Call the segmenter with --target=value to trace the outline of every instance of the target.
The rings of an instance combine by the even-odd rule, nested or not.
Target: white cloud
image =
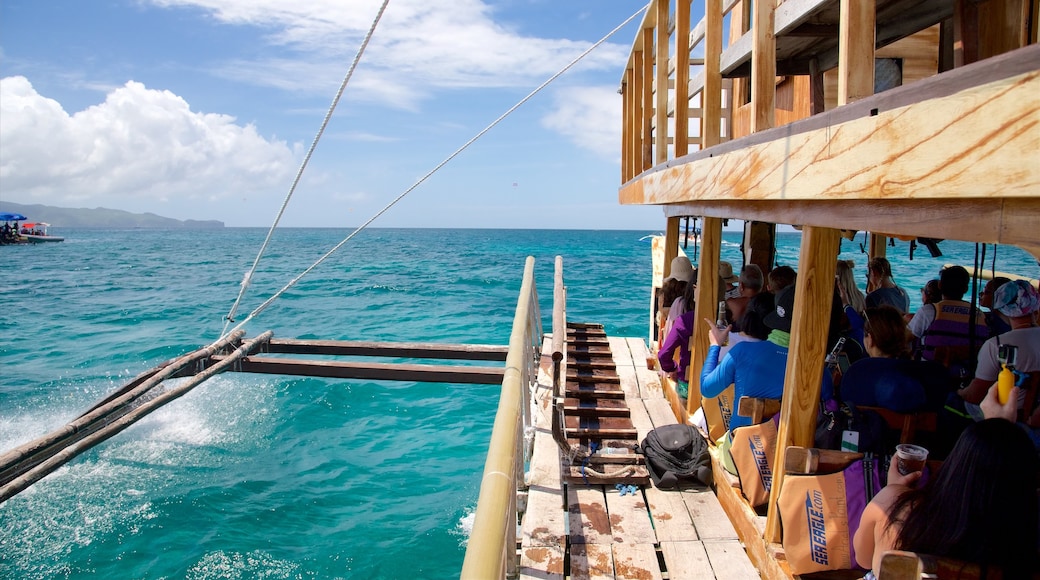
[[[621,96],[617,94],[617,87],[567,87],[556,93],[553,112],[542,118],[542,126],[559,133],[580,147],[590,150],[605,157],[620,159],[621,119]]]
[[[283,187],[297,166],[296,155],[285,142],[266,139],[258,134],[254,125],[238,125],[232,116],[194,112],[184,100],[168,91],[152,90],[132,81],[108,94],[104,102],[70,116],[57,101],[39,95],[25,77],[0,78],[0,151],[0,190],[8,200],[12,194],[57,201],[128,199],[168,201],[172,199],[216,200],[248,191],[260,191]]]
[[[352,94],[359,94],[367,100],[410,109],[437,89],[450,88],[531,86],[551,76],[588,47],[590,42],[527,36],[495,21],[492,8],[480,0],[458,0],[451,2],[429,2],[425,0],[394,0],[386,10],[352,83]],[[378,11],[381,1],[314,0],[306,2],[287,2],[283,0],[151,0],[161,7],[200,7],[222,22],[270,29],[269,42],[300,54],[300,59],[225,62],[214,71],[229,78],[292,90],[312,90],[327,94],[342,77]],[[585,70],[618,71],[629,54],[627,45],[606,43],[586,57],[579,66]]]

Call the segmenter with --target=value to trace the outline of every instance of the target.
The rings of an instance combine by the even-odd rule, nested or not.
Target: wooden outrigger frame
[[[870,256],[884,256],[887,236],[923,237],[1016,245],[1040,257],[1040,47],[1037,43],[1037,0],[823,0],[706,0],[704,17],[691,27],[690,1],[653,0],[637,34],[621,85],[623,98],[622,183],[618,196],[622,204],[662,205],[667,221],[664,256],[655,258],[663,277],[677,252],[681,217],[702,217],[699,279],[717,280],[723,219],[745,219],[745,260],[770,267],[773,253],[770,233],[778,222],[802,227],[794,314],[775,465],[789,446],[812,447],[841,230],[870,231]],[[718,494],[764,578],[783,578],[791,575],[775,557],[781,530],[776,502],[784,472],[776,471],[764,531],[754,513],[720,476]],[[875,56],[891,55],[894,41],[931,32],[936,73],[875,95]],[[718,289],[713,282],[697,284],[695,320],[713,319]],[[709,349],[706,333],[694,334],[690,369],[700,369]],[[683,416],[699,405],[699,372],[691,372],[689,404]],[[836,99],[827,94],[827,82],[836,80]],[[723,51],[726,19],[729,23],[729,46]]]

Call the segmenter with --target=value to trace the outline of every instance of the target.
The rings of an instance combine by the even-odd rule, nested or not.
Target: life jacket
[[[921,340],[921,356],[926,360],[937,360],[952,370],[956,367],[974,367],[979,349],[989,334],[983,313],[975,308],[974,336],[972,336],[971,316],[972,308],[968,302],[956,300],[943,300],[934,304],[936,313],[935,318],[922,335]]]

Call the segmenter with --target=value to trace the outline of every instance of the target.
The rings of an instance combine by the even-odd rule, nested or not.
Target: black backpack
[[[685,483],[698,481],[706,485],[711,485],[712,481],[711,465],[707,442],[696,428],[681,424],[672,424],[656,428],[648,433],[640,447],[654,485],[660,489],[673,489]]]

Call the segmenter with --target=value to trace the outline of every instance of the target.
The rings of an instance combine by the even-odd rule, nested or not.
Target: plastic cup
[[[898,444],[896,448],[897,469],[900,474],[904,475],[923,470],[928,454],[928,450],[921,446],[909,444]]]
[[[647,354],[646,358],[646,362],[648,370],[655,370],[657,363],[657,356]]]

